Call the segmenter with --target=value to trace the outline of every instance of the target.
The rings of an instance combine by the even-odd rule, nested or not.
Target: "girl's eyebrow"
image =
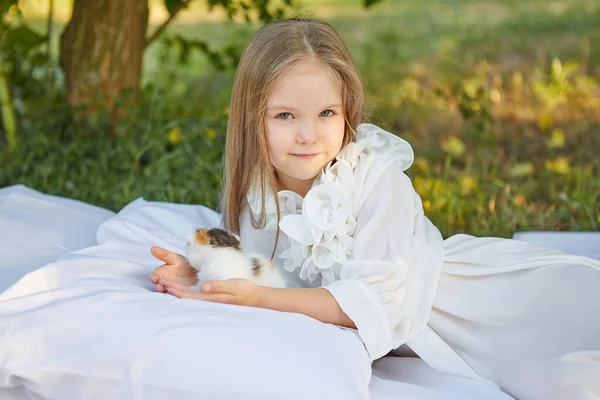
[[[267,110],[282,110],[282,109],[295,111],[296,109],[292,107],[276,104],[270,106],[269,107],[268,105]]]
[[[278,104],[274,104],[267,107],[267,110],[282,110],[282,109],[295,111],[297,110],[293,107],[286,106]],[[337,103],[335,104],[329,105],[321,108],[324,109],[337,108],[341,108],[342,106],[341,104]]]

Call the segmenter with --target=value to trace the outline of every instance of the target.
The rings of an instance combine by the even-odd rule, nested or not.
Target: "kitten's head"
[[[239,239],[235,236],[223,230],[215,228],[211,229],[202,228],[197,230],[194,234],[187,236],[188,244],[186,256],[191,266],[198,271],[200,280],[213,279],[218,279],[220,275],[219,268],[223,263],[228,264],[231,258],[236,259],[243,255]],[[229,261],[223,261],[225,256]]]
[[[215,228],[211,229],[201,228],[196,231],[195,234],[187,237],[190,244],[207,247],[216,248],[232,248],[236,250],[241,250],[240,241],[236,236],[221,229]]]
[[[187,258],[190,263],[195,269],[200,270],[202,266],[226,253],[237,252],[241,252],[241,247],[239,239],[235,236],[223,230],[216,228],[212,229],[200,228],[193,234],[185,237],[188,241],[187,254]]]

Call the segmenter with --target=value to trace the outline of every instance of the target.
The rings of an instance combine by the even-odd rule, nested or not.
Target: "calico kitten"
[[[286,284],[276,266],[271,262],[259,256],[244,253],[241,249],[240,241],[233,235],[219,228],[209,229],[202,228],[197,230],[195,234],[186,237],[189,243],[187,249],[187,258],[190,264],[197,272],[198,282],[193,289],[200,290],[202,283],[209,280],[221,280],[237,278],[248,279],[261,286],[284,288]]]

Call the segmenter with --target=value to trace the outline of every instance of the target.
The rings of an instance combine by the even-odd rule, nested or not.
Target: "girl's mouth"
[[[290,154],[294,157],[301,159],[311,159],[316,157],[321,153],[309,153],[307,154]]]

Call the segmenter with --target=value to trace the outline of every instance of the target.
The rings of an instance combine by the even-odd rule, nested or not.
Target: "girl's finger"
[[[167,292],[179,298],[187,298],[191,299],[202,300],[216,303],[227,304],[234,304],[235,297],[231,295],[225,294],[208,294],[200,292],[193,292],[181,290],[176,288],[170,287],[167,288]]]
[[[180,263],[182,256],[176,253],[167,250],[157,246],[153,246],[151,249],[151,254],[158,259],[162,261],[166,264],[174,265]]]
[[[163,264],[155,269],[150,275],[150,281],[155,284],[157,284],[161,279],[165,279],[167,275],[172,277],[173,273],[169,270],[169,265],[165,264]]]
[[[166,289],[171,288],[173,288],[179,291],[191,292],[192,293],[196,292],[196,290],[192,290],[192,288],[188,285],[181,284],[171,280],[166,279],[162,279],[157,283],[161,285]]]
[[[157,284],[159,282],[160,278],[159,274],[155,271],[150,274],[150,281],[155,284]]]
[[[166,288],[166,292],[179,298],[187,298],[203,300],[204,299],[197,295],[202,293],[185,290],[184,290],[178,287],[173,286],[169,286],[167,287]]]
[[[158,292],[164,293],[166,290],[166,289],[163,285],[157,284],[155,286],[155,290]]]

